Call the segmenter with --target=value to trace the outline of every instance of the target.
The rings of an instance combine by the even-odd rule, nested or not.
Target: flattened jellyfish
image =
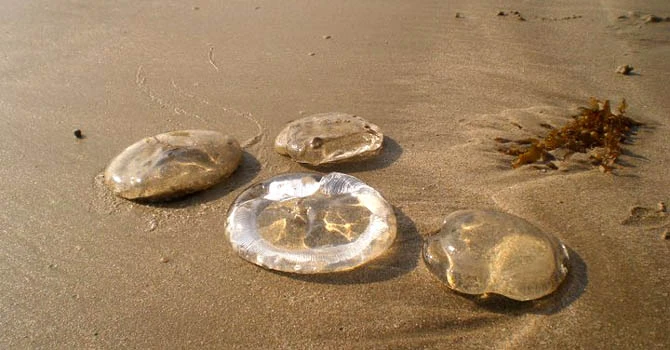
[[[126,199],[141,200],[165,200],[209,188],[232,174],[239,165],[242,153],[238,142],[233,138],[214,131],[200,130],[183,130],[165,133],[143,139],[128,147],[112,160],[106,169],[104,175],[106,185],[117,195]]]
[[[315,166],[331,163],[357,161],[375,156],[381,151],[383,142],[383,135],[379,127],[358,116],[342,113],[324,113],[310,116],[290,122],[278,135],[275,140],[275,150],[280,154],[289,156],[297,162],[309,164]]]
[[[325,175],[306,173],[295,173],[280,175],[252,186],[239,195],[229,210],[226,228],[226,235],[234,250],[245,260],[269,269],[303,274],[326,273],[353,269],[381,255],[392,245],[396,235],[396,219],[393,209],[377,191],[353,176],[335,172]]]
[[[450,288],[466,294],[475,294],[496,293],[516,300],[525,301],[539,298],[554,292],[567,275],[568,253],[566,247],[555,237],[540,230],[521,218],[500,212],[479,210],[461,210],[450,214],[445,220],[441,231],[427,238],[424,245],[423,256],[429,270]]]

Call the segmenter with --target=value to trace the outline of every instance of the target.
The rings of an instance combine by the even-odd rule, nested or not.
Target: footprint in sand
[[[621,222],[622,225],[633,226],[644,228],[645,230],[658,231],[661,233],[661,239],[670,240],[670,216],[668,215],[667,208],[664,202],[658,202],[655,207],[634,206],[630,208],[629,216]]]
[[[615,30],[618,35],[634,44],[632,47],[635,50],[641,49],[656,48],[660,45],[668,45],[667,32],[668,27],[670,24],[670,16],[664,17],[652,14],[644,14],[634,11],[629,11],[628,13],[619,15],[609,27]]]

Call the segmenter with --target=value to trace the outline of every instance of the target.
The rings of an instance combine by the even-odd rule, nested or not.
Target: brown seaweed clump
[[[590,107],[580,107],[580,113],[560,129],[544,124],[542,125],[552,130],[541,140],[533,138],[512,141],[496,137],[497,142],[505,144],[498,150],[504,153],[518,157],[511,163],[514,168],[538,162],[544,162],[553,169],[557,167],[551,161],[556,159],[555,154],[562,154],[566,160],[572,153],[589,153],[592,164],[607,172],[611,171],[617,159],[622,152],[621,145],[630,136],[634,129],[642,124],[624,115],[627,107],[625,98],[617,108],[617,114],[611,112],[609,100],[600,101],[591,97]]]

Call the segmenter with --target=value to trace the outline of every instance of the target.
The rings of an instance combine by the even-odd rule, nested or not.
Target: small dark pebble
[[[82,139],[83,137],[82,131],[79,129],[75,129],[73,132],[74,136],[78,139]]]
[[[198,10],[201,8],[197,6],[195,6],[194,5],[193,10]]]
[[[455,18],[463,18],[463,17],[458,11],[455,16]]]
[[[670,230],[667,230],[667,229],[663,232],[662,237],[665,240],[670,240]]]
[[[503,11],[499,11],[497,14],[497,16],[506,16],[507,14]]]
[[[317,54],[315,52],[311,52],[307,54],[310,56],[314,56]]]
[[[324,35],[322,38],[326,40],[331,39],[331,35]]]

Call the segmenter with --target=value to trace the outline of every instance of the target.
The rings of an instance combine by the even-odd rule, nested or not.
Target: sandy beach
[[[179,348],[260,349],[664,349],[670,347],[670,275],[668,271],[670,216],[638,217],[633,207],[656,208],[662,202],[670,204],[669,150],[670,4],[665,0],[449,1],[267,1],[156,1],[0,0],[0,198],[0,349],[175,349]],[[396,210],[399,235],[389,254],[357,270],[329,275],[295,275],[268,271],[238,258],[223,236],[227,209],[245,187],[280,173],[299,171],[338,171],[354,175],[381,192]],[[420,257],[423,237],[438,230],[445,216],[458,209],[493,209],[520,216],[566,243],[571,256],[570,275],[557,292],[537,302],[517,303],[499,299],[481,300],[452,292],[431,274]],[[114,197],[102,183],[102,173],[112,157],[143,137],[178,129],[210,129],[229,134],[245,145],[242,164],[230,179],[213,188],[177,201],[146,205]],[[511,168],[512,157],[498,152],[495,137],[519,139],[546,133],[541,124],[562,125],[593,97],[629,103],[628,116],[644,124],[626,144],[612,173],[575,161],[556,171],[534,166]],[[286,123],[302,116],[332,111],[357,114],[380,126],[386,135],[384,152],[372,161],[316,169],[304,167],[273,151],[273,139]],[[633,65],[632,75],[616,74],[617,65]],[[73,129],[81,129],[83,139],[73,137]]]

